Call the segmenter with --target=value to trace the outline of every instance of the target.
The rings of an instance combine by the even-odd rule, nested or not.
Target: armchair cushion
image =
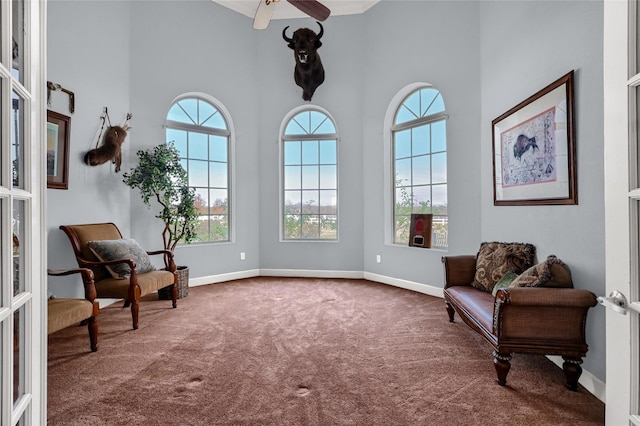
[[[481,245],[478,253],[476,257],[476,269],[474,279],[471,285],[476,288],[491,293],[495,285],[507,272],[511,271],[520,274],[533,265],[535,257],[535,248],[532,244],[524,243],[483,242]]]
[[[80,322],[94,315],[94,309],[93,302],[85,299],[59,298],[50,298],[48,301],[48,334],[50,334],[67,327],[80,324]]]
[[[162,270],[154,270],[144,274],[138,274],[137,281],[142,295],[149,294],[160,289],[168,286],[174,283],[174,274],[170,272]],[[118,298],[127,299],[130,284],[130,280],[125,280],[114,278],[107,278],[96,282],[97,297],[114,298]]]
[[[546,260],[529,268],[520,275],[511,283],[509,287],[536,287],[540,286],[547,287],[552,287],[569,288],[573,287],[570,270],[568,266],[554,255],[549,255]]]
[[[123,239],[108,240],[90,241],[86,244],[100,261],[107,261],[123,259],[132,259],[136,264],[136,273],[141,274],[155,270],[146,252],[134,239]],[[131,273],[129,265],[125,263],[111,265],[106,267],[114,278],[121,279],[127,278]]]

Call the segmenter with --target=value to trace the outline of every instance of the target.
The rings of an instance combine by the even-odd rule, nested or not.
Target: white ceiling
[[[331,16],[356,14],[360,14],[365,12],[380,0],[321,0],[321,3],[331,10]],[[253,19],[260,1],[266,0],[211,0],[217,3]],[[280,0],[275,6],[275,8],[272,19],[279,19],[302,18],[307,16],[285,0]]]

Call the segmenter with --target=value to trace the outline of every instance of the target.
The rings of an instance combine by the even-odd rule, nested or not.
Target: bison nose
[[[298,52],[298,57],[300,62],[302,63],[306,63],[307,59],[307,55],[308,56],[306,51],[301,50],[301,51]]]

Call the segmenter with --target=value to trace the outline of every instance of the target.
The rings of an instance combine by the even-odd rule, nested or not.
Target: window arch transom
[[[423,86],[413,91],[404,98],[396,110],[391,128],[393,188],[393,244],[409,244],[411,232],[411,214],[433,214],[433,221],[431,239],[431,247],[448,247],[447,178],[447,149],[445,105],[440,92],[432,86]]]

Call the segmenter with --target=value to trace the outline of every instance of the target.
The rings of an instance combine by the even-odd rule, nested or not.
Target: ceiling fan
[[[330,16],[330,10],[325,6],[316,0],[288,0],[292,5],[311,17],[319,21],[323,21]],[[279,0],[259,0],[259,4],[254,17],[253,28],[259,30],[267,28],[272,17],[275,5]]]

